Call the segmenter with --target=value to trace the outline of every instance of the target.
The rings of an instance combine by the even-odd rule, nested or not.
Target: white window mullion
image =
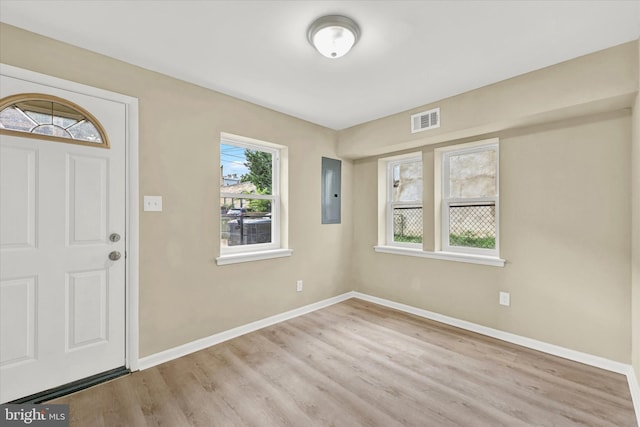
[[[393,244],[394,229],[393,231],[393,203],[390,201],[387,202],[386,217],[386,242],[388,246]]]
[[[273,245],[280,248],[280,223],[281,225],[280,218],[280,196],[272,198],[272,211],[271,215],[272,221],[271,237]]]
[[[274,200],[278,196],[272,195],[251,194],[233,193],[220,193],[220,197],[223,198],[240,198],[244,199],[263,200]]]

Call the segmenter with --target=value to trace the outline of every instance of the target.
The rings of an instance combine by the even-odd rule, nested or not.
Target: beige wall
[[[336,132],[236,99],[8,26],[0,23],[0,62],[137,97],[140,102],[140,193],[164,196],[164,213],[141,213],[140,331],[141,357],[255,320],[354,289],[514,333],[627,363],[631,362],[631,161],[631,121],[638,130],[640,108],[635,108],[632,116],[623,108],[631,106],[638,89],[638,43],[630,43],[448,99],[443,110],[443,126],[434,137],[409,133],[406,113]],[[493,136],[501,137],[501,248],[508,265],[501,268],[374,253],[377,236],[376,158],[343,162],[343,225],[320,225],[320,156],[355,158],[417,147],[430,153],[437,143],[461,142]],[[232,133],[289,146],[290,246],[294,251],[293,257],[218,267],[218,193],[219,153],[217,144],[220,132]],[[640,316],[638,251],[634,251],[634,316]],[[638,131],[633,132],[634,183],[638,187]],[[512,306],[507,308],[497,305],[498,290],[511,291]],[[634,329],[634,361],[640,372],[640,334]],[[295,280],[305,280],[305,292],[295,293]],[[638,219],[634,216],[634,244],[638,241]],[[636,208],[639,202],[636,188],[633,198]]]
[[[336,157],[336,132],[264,108],[2,24],[0,28],[0,62],[132,96],[139,98],[140,172],[140,194],[163,195],[163,213],[140,213],[140,353],[145,356],[249,322],[343,293],[352,288],[347,277],[351,238],[351,186],[352,166],[349,161],[343,162],[343,223],[339,225],[321,225],[320,208],[321,156]],[[290,178],[289,243],[294,252],[290,258],[222,266],[216,266],[215,259],[219,254],[219,137],[221,131],[268,141],[288,146]],[[294,288],[297,279],[304,279],[304,291],[298,294]]]
[[[377,158],[355,161],[354,191],[359,220],[354,223],[355,276],[358,291],[561,346],[627,363],[631,355],[630,267],[630,117],[626,110],[494,135],[500,137],[500,208],[501,256],[508,261],[504,268],[377,253],[373,251],[377,236],[376,194],[367,188],[377,177]],[[511,307],[498,305],[499,290],[511,292]]]
[[[633,364],[638,381],[640,384],[640,95],[638,95],[633,106],[632,149],[632,156],[631,160],[632,166],[632,315],[632,337],[633,349],[632,356]],[[640,82],[640,62],[638,68],[638,78]],[[638,46],[640,52],[640,42]]]
[[[450,141],[513,128],[534,125],[608,111],[631,106],[638,88],[637,64],[638,60],[637,41],[624,44],[535,71],[452,97],[340,131],[339,136],[339,154],[351,158],[360,158]],[[410,115],[437,107],[441,108],[441,127],[432,130],[411,134],[410,129]]]
[[[630,364],[631,360],[631,220],[631,110],[638,92],[638,41],[601,51],[427,105],[339,131],[339,154],[360,159],[355,161],[354,192],[359,221],[354,222],[354,281],[359,291],[554,344]],[[377,193],[368,187],[377,178],[377,158],[404,150],[422,150],[429,160],[438,146],[491,138],[500,136],[501,255],[508,263],[502,268],[377,253],[373,251],[378,233]],[[443,126],[432,131],[410,134],[410,114],[440,106]],[[508,308],[498,305],[498,291],[511,291],[512,305]],[[635,324],[640,318],[640,290],[634,276]],[[635,331],[635,363],[640,367],[640,339]],[[433,215],[425,215],[424,230],[433,230]],[[425,168],[425,183],[433,181],[433,171]],[[637,152],[633,169],[636,182],[638,173]],[[434,246],[432,240],[425,241],[425,250]],[[635,111],[632,119],[637,123],[639,113]],[[638,245],[637,229],[633,242]]]

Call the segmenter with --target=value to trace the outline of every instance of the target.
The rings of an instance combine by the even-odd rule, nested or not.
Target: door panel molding
[[[68,246],[75,246],[107,242],[109,227],[107,213],[109,209],[108,202],[108,159],[74,154],[72,155],[67,154],[66,190],[67,194],[67,213],[66,217]],[[89,218],[77,214],[81,212],[90,212]],[[76,219],[83,218],[82,222]]]
[[[8,279],[0,281],[0,328],[2,328],[2,336],[10,342],[3,341],[0,351],[0,367],[5,368],[21,363],[29,362],[36,359],[37,325],[36,321],[37,303],[37,276],[31,276],[22,278]]]
[[[35,249],[37,245],[37,232],[38,168],[38,150],[30,148],[14,146],[0,147],[0,182],[3,187],[0,200],[0,216],[11,218],[10,226],[4,226],[0,232],[0,251],[12,250]],[[19,185],[20,181],[11,178],[20,174],[27,176],[25,188],[19,193],[26,194],[25,198],[18,198],[13,196],[16,192],[6,191],[5,186],[14,186]]]
[[[66,274],[66,292],[67,296],[66,303],[66,331],[67,351],[73,351],[84,347],[108,342],[108,273],[106,269],[100,269],[91,271],[71,272]]]

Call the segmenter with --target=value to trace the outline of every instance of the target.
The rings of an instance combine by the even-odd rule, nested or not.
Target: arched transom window
[[[63,142],[93,146],[104,148],[110,148],[105,132],[96,118],[83,108],[69,101],[53,96],[41,94],[22,94],[7,97],[0,100],[0,133],[47,139]]]

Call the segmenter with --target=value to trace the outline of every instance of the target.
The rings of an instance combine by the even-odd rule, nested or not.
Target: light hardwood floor
[[[50,403],[70,403],[72,426],[301,426],[569,426],[637,426],[628,385],[624,376],[545,354],[352,298],[345,302],[266,328],[164,364],[55,400]]]

